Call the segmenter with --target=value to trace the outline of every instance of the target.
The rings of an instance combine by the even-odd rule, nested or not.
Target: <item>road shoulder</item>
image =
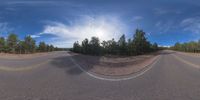
[[[109,58],[100,57],[84,55],[73,53],[70,52],[71,57],[74,63],[84,71],[89,74],[92,74],[92,76],[100,76],[101,79],[102,77],[110,79],[111,78],[115,80],[119,78],[120,78],[119,80],[127,79],[136,77],[140,75],[145,73],[147,70],[151,69],[152,65],[156,62],[157,62],[160,57],[159,55],[146,55],[122,58],[113,59]],[[119,60],[119,62],[112,62],[116,60]],[[102,60],[105,59],[107,60]]]

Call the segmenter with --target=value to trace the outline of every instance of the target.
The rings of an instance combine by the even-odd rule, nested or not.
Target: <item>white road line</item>
[[[160,54],[158,58],[156,58],[156,62],[154,59],[154,62],[151,64],[146,66],[149,66],[147,69],[135,75],[129,77],[116,79],[110,78],[106,78],[94,75],[95,74],[92,74],[85,70],[77,63],[76,62],[71,56],[69,57],[72,62],[82,71],[86,73],[88,75],[96,79],[108,81],[123,81],[132,79],[138,77],[142,75],[146,72],[150,70],[157,62],[160,58]]]

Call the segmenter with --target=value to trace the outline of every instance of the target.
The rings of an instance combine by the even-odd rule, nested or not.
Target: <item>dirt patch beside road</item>
[[[70,52],[70,55],[71,53],[73,60],[74,58],[76,62],[84,68],[82,69],[88,70],[86,71],[93,72],[99,74],[111,76],[114,75],[114,76],[121,75],[126,75],[135,73],[144,69],[149,66],[146,66],[150,64],[157,58],[157,54],[153,54],[137,56],[125,57],[116,57],[94,56],[84,55]]]
[[[184,55],[191,56],[200,57],[200,53],[194,53],[184,52],[180,52],[176,51],[179,53]]]
[[[55,53],[53,52],[46,52],[44,53],[40,53],[26,54],[14,54],[4,53],[0,53],[0,58],[5,59],[28,59],[40,57],[49,55]]]

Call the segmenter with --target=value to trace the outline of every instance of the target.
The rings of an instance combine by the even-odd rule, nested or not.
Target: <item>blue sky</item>
[[[74,41],[78,40],[80,41],[85,38],[89,38],[92,36],[97,36],[104,40],[108,40],[114,38],[118,39],[122,34],[125,34],[127,38],[131,38],[136,28],[143,29],[146,33],[148,38],[152,43],[156,42],[160,45],[164,46],[168,46],[172,45],[177,42],[197,41],[200,37],[200,1],[196,0],[128,0],[61,0],[1,0],[0,7],[0,35],[5,37],[11,32],[18,34],[20,39],[27,35],[30,35],[38,41],[44,41],[50,44],[60,47],[71,47]]]

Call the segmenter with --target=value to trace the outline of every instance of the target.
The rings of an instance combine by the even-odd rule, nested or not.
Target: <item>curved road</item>
[[[37,58],[24,60],[10,60],[0,59],[0,100],[200,100],[200,57],[195,57],[181,54],[176,52],[168,51],[163,51],[158,59],[155,63],[151,65],[151,69],[147,71],[139,76],[131,79],[119,81],[110,81],[98,79],[92,77],[85,72],[82,71],[72,60],[70,55],[66,52],[56,52],[48,56],[44,57]]]

